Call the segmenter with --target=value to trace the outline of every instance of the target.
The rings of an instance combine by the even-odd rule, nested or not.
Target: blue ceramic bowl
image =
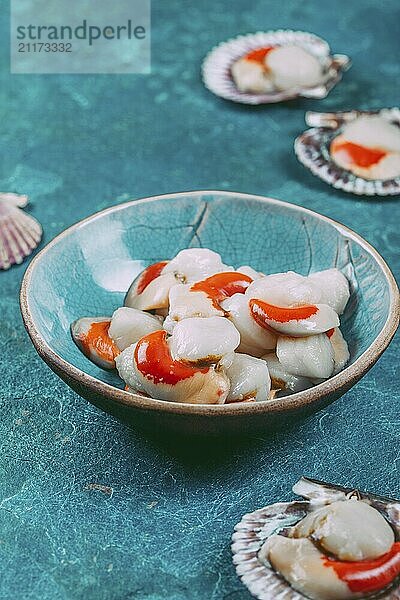
[[[21,309],[26,328],[40,356],[76,392],[98,406],[123,418],[131,418],[140,425],[191,433],[212,433],[256,431],[318,409],[340,396],[360,379],[387,347],[398,325],[399,297],[397,286],[389,269],[376,250],[355,233],[338,223],[301,207],[266,198],[230,192],[198,191],[174,194],[133,201],[104,210],[74,225],[55,238],[33,259],[24,277],[21,292]],[[122,382],[115,373],[102,371],[82,355],[71,339],[69,328],[71,322],[82,316],[109,315],[123,303],[124,295],[133,278],[147,265],[174,256],[179,250],[193,246],[203,246],[219,252],[228,265],[248,264],[266,273],[293,270],[303,274],[335,266],[341,269],[351,282],[351,298],[342,321],[342,329],[351,353],[350,363],[342,372],[314,388],[283,398],[262,403],[219,406],[179,404],[133,395],[124,391]]]

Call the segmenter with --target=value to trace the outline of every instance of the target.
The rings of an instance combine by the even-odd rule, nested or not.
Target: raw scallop
[[[265,351],[275,348],[276,344],[276,335],[270,331],[258,325],[251,315],[247,296],[239,293],[228,298],[221,303],[221,306],[240,333],[241,346],[256,351],[253,353],[265,353]]]
[[[245,58],[241,58],[233,63],[231,70],[232,76],[238,89],[242,92],[258,93],[262,94],[274,91],[274,85],[269,76],[264,65],[255,61],[248,60]]]
[[[129,289],[124,302],[126,307],[134,308],[145,311],[168,308],[169,290],[179,282],[173,273],[168,273],[166,274],[161,274],[150,282],[141,293],[137,293],[137,289],[134,281]]]
[[[350,356],[347,343],[342,334],[339,328],[335,328],[333,332],[329,337],[331,343],[333,348],[334,354],[334,360],[335,364],[334,373],[335,374],[341,371],[345,366],[349,360]]]
[[[207,318],[188,318],[178,322],[175,326],[171,337],[169,340],[169,345],[172,357],[176,360],[183,360],[188,362],[215,363],[219,361],[224,355],[232,353],[236,349],[240,342],[240,337],[239,333],[233,324],[227,319],[223,317],[211,317]]]
[[[220,272],[232,270],[234,269],[228,266],[223,263],[220,255],[214,251],[204,248],[188,248],[180,251],[166,266],[163,271],[164,274],[169,273],[173,273],[184,283],[193,283]]]
[[[310,274],[307,279],[317,286],[320,290],[319,302],[331,306],[339,315],[343,313],[350,296],[348,280],[346,278],[338,269],[334,268]]]
[[[225,402],[229,389],[229,381],[226,375],[212,367],[202,367],[192,366],[173,359],[168,345],[166,332],[160,330],[143,337],[136,345],[128,347],[118,358],[116,362],[119,374],[131,388],[143,391],[151,397],[167,401],[200,404],[221,404]]]
[[[192,317],[201,317],[224,316],[223,310],[215,306],[213,302],[204,291],[192,291],[192,284],[182,284],[172,287],[169,296],[169,302],[170,306],[169,315],[169,320],[178,321]]]
[[[354,598],[346,583],[340,580],[333,569],[327,568],[324,564],[322,553],[317,549],[311,541],[305,538],[297,539],[288,538],[280,535],[273,535],[264,544],[259,554],[261,561],[269,561],[273,568],[283,576],[291,585],[295,589],[309,598],[315,600],[346,600]]]
[[[137,341],[146,334],[159,330],[162,326],[162,319],[137,309],[125,307],[121,307],[114,312],[111,321],[108,333],[111,338],[116,344],[121,351]]]
[[[133,393],[136,392],[140,392],[145,393],[145,389],[142,383],[143,379],[138,373],[135,365],[134,356],[136,346],[136,342],[122,351],[116,358],[115,362],[119,375],[124,381]]]
[[[312,280],[297,273],[290,271],[286,273],[278,273],[265,276],[254,281],[247,289],[245,293],[248,298],[253,298],[263,300],[270,304],[282,307],[286,307],[310,304],[315,304],[320,302],[321,292],[319,288]]]
[[[264,360],[243,354],[235,353],[232,364],[225,370],[230,381],[230,390],[228,395],[227,402],[236,402],[251,399],[258,402],[267,400],[270,391],[271,383],[267,365]]]
[[[115,368],[115,357],[119,354],[120,350],[109,335],[110,317],[83,317],[71,323],[71,334],[74,341],[83,354],[98,366],[104,369],[111,369]]]
[[[350,561],[359,561],[378,558],[390,550],[395,540],[392,528],[378,511],[365,502],[354,499],[334,502],[310,513],[296,525],[294,535],[296,537],[311,537],[325,550],[341,560]]]
[[[277,89],[282,90],[287,90],[295,88],[312,87],[321,83],[323,79],[323,75],[322,66],[319,60],[312,54],[300,46],[296,45],[283,45],[272,50],[266,57],[266,62],[267,66],[271,71],[271,76]]]
[[[271,379],[272,388],[278,390],[288,390],[294,393],[302,391],[311,387],[313,387],[313,382],[308,378],[297,376],[285,370],[274,353],[268,353],[261,357],[266,361]]]
[[[337,314],[330,306],[322,304],[291,307],[285,307],[275,306],[258,299],[251,299],[249,303],[252,316],[259,325],[282,335],[297,337],[301,337],[314,335],[322,333],[339,326],[339,319]]]
[[[276,352],[279,361],[284,369],[292,374],[313,379],[317,379],[321,378],[326,379],[332,375],[334,368],[334,353],[332,345],[327,335],[324,333],[320,334],[301,338],[286,337],[282,336],[278,338]]]

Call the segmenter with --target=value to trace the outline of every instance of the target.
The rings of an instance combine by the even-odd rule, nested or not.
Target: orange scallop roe
[[[155,263],[146,268],[141,274],[138,280],[136,288],[136,293],[141,294],[150,283],[159,276],[160,276],[163,269],[169,261],[160,261],[162,262]]]
[[[191,291],[204,291],[212,301],[213,305],[218,309],[220,308],[219,304],[226,298],[238,293],[244,293],[253,280],[248,276],[242,273],[233,271],[218,273],[196,283],[191,286]]]
[[[109,362],[113,362],[120,353],[119,349],[110,337],[108,333],[111,321],[107,319],[106,321],[96,322],[92,323],[86,335],[80,339],[85,354],[89,355],[93,351],[102,359]]]
[[[347,161],[351,164],[353,164],[363,168],[367,168],[379,162],[383,157],[387,155],[387,151],[377,148],[370,148],[343,140],[336,140],[334,139],[331,144],[331,153],[335,153],[339,152],[345,155]]]
[[[326,556],[322,559],[325,566],[333,568],[338,578],[346,583],[351,591],[355,593],[372,593],[383,589],[391,583],[400,573],[400,542],[395,542],[389,552],[378,558],[373,560],[357,561],[337,561]]]
[[[174,385],[183,380],[190,378],[199,372],[204,374],[208,372],[209,368],[201,368],[173,360],[167,342],[167,333],[162,330],[151,333],[141,338],[136,346],[134,354],[134,360],[139,371],[148,379],[157,384],[163,383],[164,384]]]
[[[307,319],[318,312],[317,306],[313,305],[307,305],[296,307],[279,307],[257,299],[251,299],[249,303],[251,315],[258,324],[265,328],[269,327],[267,321],[274,321],[280,323],[286,323],[290,321]]]
[[[275,48],[274,46],[266,46],[268,47],[264,47],[253,50],[248,53],[243,57],[247,60],[248,60],[260,63],[264,65],[265,58],[269,52]]]

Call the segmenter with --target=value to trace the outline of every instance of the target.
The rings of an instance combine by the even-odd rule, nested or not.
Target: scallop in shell
[[[344,487],[333,485],[303,477],[293,487],[293,493],[302,496],[304,500],[273,504],[265,507],[243,516],[242,520],[235,527],[235,531],[232,537],[232,546],[233,560],[238,575],[254,597],[260,600],[304,600],[306,596],[292,588],[286,580],[274,570],[271,565],[260,556],[260,552],[266,541],[277,533],[283,533],[303,519],[313,511],[335,502],[352,498],[362,500],[381,514],[391,526],[397,540],[400,535],[400,501]],[[400,600],[400,590],[397,578],[390,587],[372,596],[383,600]]]
[[[332,157],[330,151],[331,142],[340,134],[345,126],[364,115],[381,117],[390,123],[400,127],[400,108],[384,108],[378,111],[359,111],[355,110],[347,112],[329,113],[318,113],[310,112],[306,113],[306,123],[313,128],[303,132],[295,141],[294,148],[297,159],[315,175],[327,183],[340,190],[358,195],[371,196],[387,196],[400,194],[400,176],[389,179],[367,179],[357,175],[339,165]]]
[[[328,44],[322,39],[312,34],[300,31],[282,30],[276,30],[239,36],[220,44],[209,52],[202,65],[202,75],[205,86],[212,92],[218,96],[236,102],[253,105],[281,102],[295,97],[322,98],[326,97],[329,92],[342,78],[342,73],[350,67],[351,62],[348,56],[342,55],[332,55]],[[287,45],[295,45],[304,49],[319,60],[324,72],[322,81],[313,87],[290,89],[282,91],[276,90],[259,93],[242,92],[236,86],[231,75],[231,67],[239,59],[254,50],[267,46],[284,46]]]
[[[12,193],[0,193],[0,269],[6,270],[14,264],[20,264],[29,255],[30,255],[40,242],[42,235],[42,228],[36,219],[21,210],[28,202],[27,196],[20,195]]]

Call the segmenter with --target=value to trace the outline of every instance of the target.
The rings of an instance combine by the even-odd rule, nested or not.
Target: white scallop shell
[[[400,127],[400,108],[387,108],[377,111],[359,111],[355,110],[347,112],[329,113],[320,113],[308,112],[305,117],[306,123],[313,127],[299,136],[295,141],[294,148],[297,157],[302,164],[309,168],[312,173],[327,183],[340,190],[358,195],[373,196],[377,195],[383,196],[400,194],[400,176],[392,179],[384,180],[366,180],[337,165],[331,157],[329,149],[331,141],[339,134],[345,124],[363,114],[379,115]]]
[[[9,193],[0,193],[0,269],[6,270],[14,264],[20,264],[26,256],[30,255],[40,242],[42,235],[42,228],[36,219],[22,211],[20,207],[26,206],[28,201],[27,197]]]
[[[400,501],[333,485],[303,477],[292,487],[295,493],[301,496],[307,500],[273,504],[245,515],[235,527],[235,531],[232,537],[232,545],[233,561],[238,575],[254,597],[260,600],[303,600],[307,597],[292,588],[287,582],[270,567],[259,560],[258,554],[265,541],[273,534],[285,528],[293,525],[303,518],[309,510],[317,504],[324,504],[356,494],[382,513],[391,524],[400,537]],[[400,600],[400,588],[397,580],[395,587],[368,598],[378,598],[382,600]]]
[[[275,30],[277,31],[259,32],[254,34],[242,35],[222,43],[210,51],[202,64],[202,75],[205,86],[216,95],[235,102],[254,105],[280,102],[300,96],[308,98],[325,98],[329,92],[342,78],[342,72],[348,69],[351,64],[349,57],[342,55],[331,55],[328,43],[317,36],[306,32],[287,30]],[[237,88],[231,76],[231,65],[238,59],[252,50],[269,45],[282,45],[285,44],[297,44],[315,56],[322,64],[326,74],[324,82],[314,87],[259,94],[240,92]]]

